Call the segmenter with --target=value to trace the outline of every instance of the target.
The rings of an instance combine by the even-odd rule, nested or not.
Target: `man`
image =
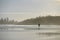
[[[38,24],[38,30],[40,30],[40,24]]]
[[[40,27],[40,24],[38,24],[38,27]]]

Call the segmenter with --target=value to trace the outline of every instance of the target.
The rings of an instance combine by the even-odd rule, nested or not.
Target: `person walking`
[[[40,24],[38,24],[39,29],[40,28]]]

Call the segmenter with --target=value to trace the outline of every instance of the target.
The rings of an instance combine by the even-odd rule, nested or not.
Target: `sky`
[[[60,16],[60,0],[0,0],[0,18],[3,17],[4,18],[8,17],[9,19],[13,19],[18,21],[22,21],[23,20],[37,17],[42,16],[49,16],[47,15],[56,16]]]

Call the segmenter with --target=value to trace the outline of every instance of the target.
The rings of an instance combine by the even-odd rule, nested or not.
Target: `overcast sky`
[[[60,16],[60,0],[0,0],[0,17],[6,18],[7,17],[11,18],[9,19],[14,19],[20,21],[31,18],[34,18],[40,16],[45,16],[49,15],[56,16]]]

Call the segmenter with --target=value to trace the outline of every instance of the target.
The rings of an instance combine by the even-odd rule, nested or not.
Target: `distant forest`
[[[22,25],[35,25],[41,23],[39,24],[46,25],[60,25],[60,16],[47,16],[43,17],[38,17],[29,19],[23,20],[25,21],[18,22],[13,20],[9,20],[9,18],[4,18],[6,19],[1,18],[0,20],[0,24],[9,24]]]
[[[17,24],[18,22],[13,20],[9,20],[9,18],[1,18],[0,20],[0,24]]]
[[[18,24],[25,25],[35,25],[41,23],[39,24],[46,25],[60,25],[60,16],[48,16],[44,17],[39,17],[28,19],[18,23]]]

